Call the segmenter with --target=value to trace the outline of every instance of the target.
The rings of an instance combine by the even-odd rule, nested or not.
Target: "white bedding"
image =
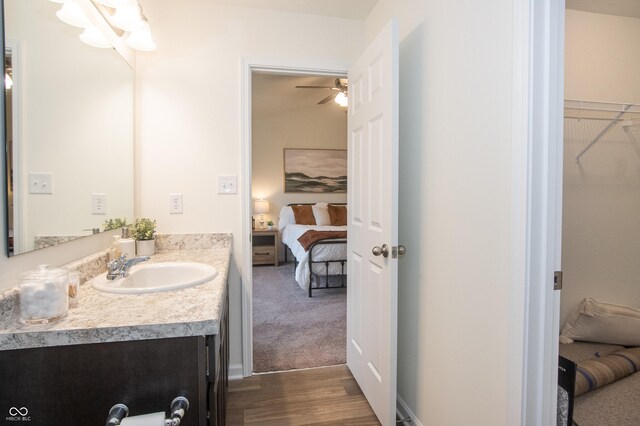
[[[298,241],[299,237],[309,230],[334,231],[346,231],[347,226],[316,226],[289,224],[282,231],[282,242],[288,246],[298,261],[298,265],[295,272],[295,278],[302,289],[308,289],[310,279],[309,274],[309,255]],[[317,246],[313,249],[314,257],[314,262],[317,260],[339,260],[346,259],[347,251],[347,244],[328,244]],[[342,273],[342,269],[340,263],[329,263],[329,275],[338,275]],[[313,264],[314,273],[325,274],[325,268],[324,264]]]

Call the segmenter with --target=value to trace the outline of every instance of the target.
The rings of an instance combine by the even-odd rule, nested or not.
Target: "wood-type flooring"
[[[376,425],[380,424],[355,380],[346,366],[336,366],[323,368],[257,375],[242,380],[230,381],[229,386],[227,416],[227,425],[329,425],[333,426]]]

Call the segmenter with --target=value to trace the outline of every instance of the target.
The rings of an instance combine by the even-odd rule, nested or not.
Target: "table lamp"
[[[259,199],[254,201],[254,213],[259,214],[260,214],[260,228],[264,228],[264,214],[269,212],[269,203],[268,201],[263,199]]]

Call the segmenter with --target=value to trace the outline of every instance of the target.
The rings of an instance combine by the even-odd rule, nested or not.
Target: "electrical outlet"
[[[169,213],[172,214],[182,214],[183,212],[183,197],[182,193],[173,193],[169,194]]]
[[[92,215],[106,215],[107,211],[107,193],[92,193]]]
[[[53,194],[53,178],[51,173],[29,173],[29,194]]]
[[[218,175],[218,194],[237,194],[237,175]]]

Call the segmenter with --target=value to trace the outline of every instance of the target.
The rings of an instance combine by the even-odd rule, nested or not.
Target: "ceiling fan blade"
[[[340,92],[336,92],[331,94],[330,95],[318,102],[318,104],[324,104],[334,99]]]

